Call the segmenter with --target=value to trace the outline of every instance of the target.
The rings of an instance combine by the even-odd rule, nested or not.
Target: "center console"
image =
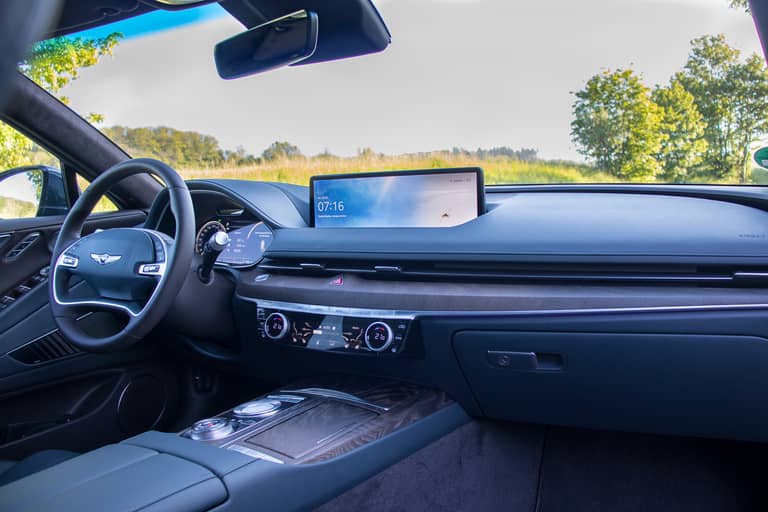
[[[0,487],[0,510],[106,510],[128,512],[155,510],[236,512],[253,510],[282,512],[313,509],[470,420],[461,407],[441,391],[400,382],[339,377],[295,383],[239,405],[216,416],[197,422],[179,434],[150,431],[116,444],[108,445]]]
[[[241,404],[214,417],[198,421],[180,433],[182,437],[244,454],[250,457],[278,464],[302,464],[326,460],[343,454],[421,419],[452,403],[443,392],[414,385],[395,382],[381,382],[365,385],[361,380],[352,386],[347,379],[344,386],[323,387],[299,385],[290,386]]]

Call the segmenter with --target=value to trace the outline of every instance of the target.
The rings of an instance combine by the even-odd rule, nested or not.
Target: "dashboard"
[[[629,186],[567,186],[488,187],[483,214],[453,227],[313,227],[309,188],[290,185],[232,180],[190,181],[198,231],[198,250],[215,231],[225,229],[234,241],[218,270],[232,282],[212,319],[217,329],[232,319],[232,338],[215,350],[215,358],[246,374],[284,381],[318,373],[360,374],[393,378],[436,387],[447,392],[471,415],[515,421],[737,439],[768,440],[768,415],[755,416],[755,411],[767,410],[768,362],[768,195],[762,189],[745,187]],[[148,216],[147,225],[172,234],[174,221],[161,194]],[[197,341],[191,330],[182,341],[206,358],[212,355],[209,339]]]
[[[202,254],[206,243],[216,232],[224,232],[228,234],[230,242],[217,258],[217,263],[235,267],[244,267],[251,266],[259,262],[272,241],[273,234],[270,228],[260,221],[255,222],[239,220],[234,221],[230,218],[223,216],[219,216],[214,219],[209,220],[199,228],[196,238],[195,247],[197,254]]]
[[[201,255],[208,240],[216,233],[222,231],[229,235],[230,242],[217,258],[217,264],[237,268],[250,267],[260,262],[273,239],[273,231],[255,212],[247,208],[239,201],[218,191],[210,190],[191,190],[195,215],[197,232],[195,242],[195,252]],[[175,220],[168,207],[166,198],[160,207],[156,207],[157,217],[153,222],[156,229],[172,237],[175,229]]]

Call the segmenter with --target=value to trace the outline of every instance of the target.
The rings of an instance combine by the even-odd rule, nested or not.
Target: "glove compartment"
[[[495,419],[618,430],[768,441],[768,339],[752,336],[683,334],[493,331],[468,330],[454,333],[453,346],[465,376],[484,414]]]

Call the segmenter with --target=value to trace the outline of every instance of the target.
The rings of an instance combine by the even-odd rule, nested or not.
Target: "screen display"
[[[311,187],[314,226],[319,228],[334,227],[448,227],[462,224],[477,217],[482,210],[482,170],[475,168],[465,169],[453,169],[313,177]]]
[[[271,243],[273,236],[272,231],[263,222],[259,222],[252,225],[229,231],[230,242],[226,248],[222,251],[218,259],[218,262],[236,266],[245,266],[254,264],[261,260],[264,253]]]

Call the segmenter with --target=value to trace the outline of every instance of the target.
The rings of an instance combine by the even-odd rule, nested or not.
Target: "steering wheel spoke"
[[[59,305],[69,312],[68,316],[71,318],[78,318],[87,312],[102,311],[114,312],[132,317],[140,317],[145,306],[137,302],[112,299],[100,297],[94,297],[74,300],[64,300],[59,302]]]
[[[70,211],[61,229],[52,258],[52,272],[49,289],[54,317],[62,334],[81,349],[99,351],[114,349],[129,345],[144,337],[164,316],[187,276],[194,245],[194,214],[188,187],[175,171],[161,162],[151,159],[136,159],[120,163],[105,172],[90,185]],[[95,232],[82,237],[82,230],[87,217],[99,199],[114,183],[132,175],[147,172],[157,175],[167,184],[171,206],[176,219],[175,240],[158,231],[142,228],[117,228]],[[90,311],[109,311],[124,314],[130,319],[121,331],[106,338],[93,337],[80,329],[72,319]]]

